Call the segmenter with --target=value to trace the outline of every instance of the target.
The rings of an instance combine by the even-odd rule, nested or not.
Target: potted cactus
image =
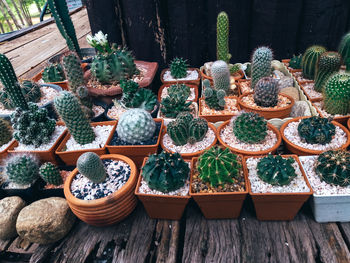
[[[127,157],[121,155],[113,154],[99,156],[92,152],[86,152],[79,157],[77,161],[77,167],[70,174],[64,184],[64,194],[70,207],[75,215],[83,221],[89,224],[97,226],[105,226],[114,224],[122,220],[126,217],[133,211],[137,204],[137,200],[134,194],[135,187],[137,182],[138,171],[132,160]]]
[[[163,128],[163,119],[153,119],[150,113],[142,109],[131,109],[122,114],[122,115],[118,121],[114,134],[110,142],[107,143],[107,148],[109,153],[126,155],[134,161],[137,167],[141,166],[144,158],[150,154],[156,153],[160,143],[161,135]]]
[[[13,142],[13,133],[11,125],[5,120],[0,118],[0,159],[6,158],[8,149],[10,147]]]
[[[184,94],[188,94],[187,99],[189,101],[197,102],[198,98],[198,87],[197,85],[181,83],[178,83],[174,84],[162,84],[158,91],[158,101],[160,101],[164,98],[165,98],[170,94],[176,93],[180,91],[186,93]]]
[[[206,219],[211,219],[235,218],[239,217],[242,206],[248,192],[247,179],[243,174],[242,161],[242,157],[234,154],[227,148],[224,149],[219,146],[213,146],[200,155],[198,158],[193,158],[192,163],[190,185],[190,194],[200,208]]]
[[[164,151],[159,154],[153,154],[145,158],[142,167],[141,175],[139,177],[135,192],[135,193],[143,204],[147,213],[151,218],[175,220],[180,220],[183,214],[185,208],[190,198],[189,193],[190,162],[184,161],[179,153],[169,153]]]
[[[283,59],[282,62],[287,68],[291,73],[297,72],[301,72],[302,71],[301,66],[302,58],[302,54],[297,55],[299,56],[293,55],[293,57],[289,59]]]
[[[348,33],[343,36],[343,37],[338,48],[338,52],[341,54],[342,58],[343,61],[346,67],[346,71],[350,71],[350,54],[349,50],[350,44],[350,33]]]
[[[198,86],[200,82],[200,77],[199,70],[196,68],[188,68],[187,60],[177,57],[170,62],[169,68],[163,69],[160,75],[161,81],[164,84],[171,84],[182,83],[193,84]]]
[[[216,129],[214,125],[201,118],[195,118],[189,113],[181,113],[177,115],[175,120],[169,123],[167,127],[163,129],[163,132],[160,143],[163,150],[173,153],[178,152],[185,160],[192,159],[192,157],[198,156],[205,150],[216,144],[217,140],[216,135]]]
[[[292,220],[306,201],[311,196],[313,192],[300,163],[297,155],[276,155],[278,156],[269,155],[267,156],[244,157],[244,171],[248,179],[249,191],[253,201],[258,220]]]
[[[54,104],[57,112],[65,124],[69,131],[57,148],[56,153],[66,165],[74,165],[81,154],[85,152],[94,152],[100,155],[106,153],[106,146],[110,141],[114,133],[116,122],[112,121],[102,122],[94,122],[91,125],[79,102],[78,98],[72,93],[67,91],[63,91],[60,96],[55,99]]]
[[[311,117],[300,117],[292,119],[283,124],[281,128],[281,132],[282,138],[286,146],[289,151],[300,156],[305,155],[318,155],[327,150],[346,149],[350,143],[350,133],[344,126],[334,121],[317,116]]]

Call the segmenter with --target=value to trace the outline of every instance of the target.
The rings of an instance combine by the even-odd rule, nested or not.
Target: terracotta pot
[[[348,129],[350,130],[350,119],[348,119],[347,124]]]
[[[141,167],[145,157],[151,154],[153,154],[157,152],[160,142],[162,132],[163,128],[163,120],[161,119],[155,119],[155,122],[161,123],[160,132],[158,136],[158,139],[156,144],[152,145],[111,145],[107,144],[107,149],[109,153],[114,154],[121,154],[127,156],[132,159],[135,163],[137,167]]]
[[[77,168],[74,169],[67,179],[64,185],[64,193],[68,203],[74,214],[83,221],[89,224],[97,226],[105,226],[115,224],[128,216],[133,211],[137,204],[137,200],[134,194],[134,190],[136,185],[138,173],[136,166],[132,160],[126,156],[114,154],[102,155],[100,159],[107,159],[120,160],[126,162],[131,168],[131,173],[127,182],[117,191],[105,197],[99,199],[86,201],[76,198],[71,192],[70,187],[73,179],[78,172]]]
[[[203,150],[192,153],[180,153],[180,154],[184,160],[192,160],[193,157],[197,157],[203,153],[206,150],[210,148],[216,144],[217,143],[217,139],[215,135],[215,138],[212,144],[205,149]],[[165,147],[163,143],[163,138],[166,133],[166,127],[164,127],[161,138],[160,142],[162,149],[168,152],[174,153],[174,152]],[[216,129],[214,125],[213,124],[208,122],[209,129],[212,129],[216,134]]]
[[[247,180],[249,187],[249,193],[252,198],[258,220],[292,220],[296,215],[302,206],[308,199],[313,193],[313,191],[308,181],[304,171],[300,162],[297,155],[283,155],[281,156],[288,157],[293,157],[297,162],[301,171],[305,181],[310,190],[311,191],[306,192],[294,193],[253,193],[251,189],[249,178],[248,170],[246,160],[252,157],[244,157],[243,167],[245,175],[249,179]],[[251,158],[264,157],[262,156],[255,156]]]
[[[304,84],[305,83],[311,83],[315,81],[313,80],[307,79],[301,80],[299,79],[297,74],[295,73],[302,72],[302,69],[298,69],[300,70],[296,70],[292,72],[292,74],[295,79],[299,84],[300,85]]]
[[[300,147],[301,146],[296,145],[287,139],[285,135],[284,136],[284,131],[288,125],[289,123],[298,121],[301,119],[310,118],[307,116],[303,117],[299,117],[289,120],[282,125],[280,130],[282,138],[284,142],[287,149],[291,152],[299,156],[318,155],[325,151],[319,150],[312,150]],[[350,132],[342,125],[334,121],[331,122],[336,126],[340,127],[347,135],[347,139],[346,144],[342,145],[341,149],[346,149],[350,144]]]
[[[250,112],[255,112],[262,116],[266,119],[279,118],[283,119],[284,118],[289,117],[291,111],[294,104],[294,100],[292,97],[282,93],[278,94],[284,97],[287,97],[291,102],[290,104],[284,107],[278,108],[277,109],[271,108],[266,108],[260,109],[255,107],[249,106],[242,101],[243,97],[245,97],[254,93],[255,92],[249,92],[251,93],[247,93],[240,96],[238,102],[242,110],[244,110]]]
[[[308,83],[303,83],[298,85],[300,86],[300,87],[307,98],[310,102],[318,102],[323,100],[323,97],[313,98],[309,97],[311,96],[309,95],[304,87],[305,84],[306,84]]]
[[[193,176],[195,172],[195,166],[199,158],[195,157],[192,161],[191,175],[190,182],[190,195],[195,201],[198,205],[202,212],[205,218],[210,219],[238,218],[240,214],[244,201],[248,193],[248,189],[247,178],[244,174],[245,183],[245,187],[247,189],[243,192],[228,192],[206,193],[193,193],[192,188]]]
[[[289,72],[293,73],[296,72],[300,72],[303,70],[301,69],[294,69],[290,67],[289,66],[290,59],[282,59],[282,63],[285,65]]]
[[[198,98],[198,87],[197,85],[189,84],[185,84],[188,86],[192,89],[192,88],[194,89],[195,97],[194,99],[188,101],[190,101],[197,102]],[[160,103],[162,99],[161,94],[162,96],[162,92],[165,87],[169,87],[174,84],[163,84],[158,91],[158,100]]]
[[[205,104],[205,100],[204,98],[200,98],[199,101],[199,117],[206,119],[209,122],[215,123],[216,122],[229,120],[234,116],[237,114],[229,114],[211,115],[203,115],[202,112],[202,106],[203,108]],[[226,98],[235,99],[237,100],[236,108],[237,107],[239,111],[240,109],[240,108],[238,104],[238,97],[234,96],[229,96]]]
[[[139,188],[141,184],[142,176],[142,170],[141,170],[135,190],[135,194],[142,203],[146,211],[150,218],[156,219],[179,220],[181,219],[187,204],[190,198],[189,194],[185,196],[164,195],[146,194],[139,192]],[[147,156],[143,161],[142,167],[144,166],[148,158]]]
[[[213,84],[213,78],[210,76],[206,75],[204,71],[204,67],[201,67],[200,72],[203,80],[206,79],[208,79],[210,82],[212,86]],[[243,79],[244,75],[243,71],[241,70],[237,72],[230,76],[232,77],[236,80]]]
[[[93,152],[97,154],[98,155],[102,155],[106,153],[106,146],[111,140],[113,136],[114,132],[116,128],[116,121],[107,121],[105,122],[97,122],[91,123],[91,126],[95,127],[101,125],[105,126],[109,125],[113,125],[112,131],[108,137],[104,147],[100,148],[90,149],[86,149],[71,151],[63,151],[63,150],[66,146],[67,141],[69,140],[71,136],[68,132],[62,141],[59,145],[55,153],[59,156],[62,161],[68,166],[72,165],[75,166],[76,162],[80,155],[86,152]]]
[[[346,124],[347,126],[347,123],[350,117],[350,114],[343,116],[334,117],[333,120],[334,121],[340,124],[345,126]],[[318,102],[320,101],[316,101],[312,102],[312,104],[318,113],[321,117],[325,118],[325,117],[321,111],[320,111],[318,107],[313,104],[314,102]],[[349,125],[348,128],[350,128]]]
[[[12,138],[12,142],[2,151],[0,151],[0,161],[8,156],[8,148],[9,150],[16,141],[13,139]]]
[[[252,92],[252,90],[251,90],[248,92],[243,90],[242,88],[242,84],[246,83],[250,83],[249,84],[250,87],[251,80],[249,79],[239,79],[238,82],[240,94],[246,94]]]
[[[199,69],[195,68],[188,68],[188,70],[195,71],[193,70],[197,71],[198,75],[198,78],[194,80],[183,80],[169,81],[165,81],[163,77],[166,71],[171,70],[168,68],[161,70],[160,78],[162,83],[165,84],[169,85],[179,83],[183,83],[196,85],[198,86],[200,82],[200,73]]]

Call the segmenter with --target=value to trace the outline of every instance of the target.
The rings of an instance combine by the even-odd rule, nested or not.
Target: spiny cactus
[[[253,98],[254,96],[254,101],[258,106],[265,107],[275,107],[278,103],[278,96],[279,92],[278,81],[274,79],[271,77],[264,77],[258,81],[255,87]]]
[[[156,124],[149,112],[142,109],[131,109],[123,113],[120,118],[116,130],[118,135],[120,139],[131,144],[139,143],[148,140],[153,137],[156,129]]]
[[[329,184],[338,185],[344,187],[350,185],[350,152],[342,150],[335,151],[328,151],[323,153],[319,155],[315,165],[315,171],[322,181],[324,181]]]
[[[168,89],[168,95],[171,96],[172,96],[178,93],[183,93],[185,97],[186,96],[189,97],[191,93],[191,91],[190,87],[185,84],[181,83],[171,85]]]
[[[142,169],[142,175],[143,179],[148,183],[149,188],[165,193],[176,190],[180,188],[185,185],[187,178],[188,180],[190,170],[188,164],[184,161],[179,153],[170,153],[163,151],[159,154],[154,154],[149,156],[145,164]]]
[[[243,113],[236,117],[232,119],[233,132],[236,138],[241,141],[245,143],[253,144],[258,143],[264,141],[267,135],[268,126],[267,125],[267,121],[262,117],[258,113],[248,112],[247,113],[243,112]]]
[[[189,112],[191,111],[191,107],[192,102],[187,100],[186,94],[181,93],[177,93],[170,96],[168,96],[162,99],[161,104],[161,112],[165,117],[170,118],[176,118],[177,115],[182,112]]]
[[[229,64],[229,70],[231,75],[232,75],[240,71],[241,69],[241,64],[239,63],[237,63],[233,65],[231,64]]]
[[[63,181],[58,168],[56,165],[50,162],[47,162],[40,166],[39,171],[39,175],[49,184],[55,185],[58,186],[63,184]]]
[[[142,88],[138,90],[133,97],[131,104],[132,107],[135,108],[140,108],[150,112],[153,111],[157,103],[157,97],[150,89]]]
[[[319,92],[322,92],[323,88],[325,84],[328,79],[333,73],[338,71],[341,65],[341,57],[339,53],[337,52],[324,52],[320,57],[317,65],[315,77],[314,89]]]
[[[297,55],[299,56],[292,55],[294,56],[290,59],[289,66],[290,67],[294,69],[301,69],[302,54]]]
[[[213,78],[214,86],[215,89],[218,90],[222,89],[227,93],[230,89],[230,72],[228,66],[226,62],[221,60],[218,60],[213,63],[211,67],[211,74]]]
[[[223,90],[218,90],[212,89],[210,85],[210,81],[207,79],[206,78],[203,82],[204,88],[204,92],[205,102],[208,107],[212,109],[219,110],[223,110],[225,106],[226,102],[225,101],[226,92]]]
[[[313,80],[315,76],[316,66],[317,68],[317,63],[320,57],[326,50],[324,47],[315,45],[306,49],[305,54],[304,52],[301,65],[302,67],[302,71],[304,78],[310,79]]]
[[[94,183],[101,183],[105,180],[107,175],[105,170],[104,165],[100,158],[96,153],[90,152],[86,152],[79,157],[77,161],[77,168],[79,172],[79,173],[88,178],[88,179]]]
[[[222,60],[226,62],[227,63],[229,63],[231,56],[231,54],[229,54],[229,21],[228,16],[226,12],[223,11],[218,14],[217,19],[217,60]]]
[[[187,69],[188,67],[187,60],[186,60],[182,58],[177,58],[176,56],[170,63],[170,72],[172,77],[176,79],[178,79],[185,78],[187,75]]]
[[[39,176],[39,167],[37,159],[33,155],[27,154],[18,154],[10,156],[6,163],[5,172],[8,178],[8,181],[20,185],[28,185],[33,183]]]
[[[329,78],[325,85],[323,93],[324,101],[324,107],[326,111],[330,114],[337,115],[335,114],[347,115],[350,111],[350,73],[336,73]]]
[[[120,82],[120,86],[123,92],[122,95],[121,102],[124,106],[129,108],[132,107],[132,100],[137,91],[138,91],[139,87],[138,83],[137,83],[132,80],[123,80]]]
[[[60,64],[51,64],[47,66],[46,66],[43,71],[42,74],[42,78],[44,82],[60,82],[65,80],[65,76],[62,65]]]
[[[269,77],[271,74],[271,63],[273,59],[273,55],[271,49],[263,46],[256,49],[253,54],[252,58],[251,67],[251,88],[254,89],[256,84],[261,78],[265,77]]]
[[[260,159],[257,165],[257,173],[260,179],[269,184],[274,185],[281,185],[279,186],[287,185],[297,176],[294,167],[291,165],[296,161],[292,157],[286,158],[282,158],[284,157],[277,155],[278,156],[268,155],[268,156]]]
[[[3,145],[7,144],[12,138],[12,129],[10,125],[5,120],[0,118],[0,148]]]
[[[94,141],[96,137],[94,131],[91,126],[89,121],[83,111],[76,96],[70,92],[62,91],[59,96],[55,98],[54,103],[57,112],[64,122],[74,140],[78,143],[83,145],[84,144],[90,143]]]
[[[335,134],[335,125],[330,122],[327,118],[323,118],[318,116],[312,116],[314,117],[306,118],[301,120],[298,126],[298,133],[300,137],[308,143],[311,144],[321,144],[323,145],[329,143],[332,139]]]
[[[339,46],[338,51],[341,55],[345,65],[346,65],[346,70],[349,71],[350,71],[350,33],[348,33],[344,35],[341,41]]]
[[[229,148],[222,149],[220,146],[213,146],[198,157],[197,167],[199,174],[200,179],[205,183],[209,182],[211,186],[214,187],[222,186],[227,183],[233,183],[235,178],[239,177],[240,173],[241,165],[238,160],[236,155],[231,152]]]

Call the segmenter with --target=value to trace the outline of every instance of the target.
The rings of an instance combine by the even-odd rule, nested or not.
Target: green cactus
[[[268,156],[260,159],[257,165],[257,173],[259,178],[263,181],[269,184],[273,185],[277,185],[281,186],[290,184],[291,181],[297,176],[294,167],[291,165],[296,161],[292,157],[286,158],[282,158],[284,157],[277,155],[278,156],[268,155]]]
[[[50,162],[47,162],[40,166],[39,170],[39,174],[43,179],[43,180],[49,184],[55,185],[58,186],[63,184],[63,180],[61,176],[60,172],[57,166],[54,164]]]
[[[264,77],[259,80],[255,86],[253,98],[256,105],[263,107],[274,107],[277,105],[278,101],[278,96],[279,92],[278,81],[274,79],[271,77]]]
[[[236,138],[241,141],[245,143],[252,144],[259,143],[265,140],[267,133],[268,128],[266,120],[257,113],[250,112],[244,113],[232,119],[233,132]]]
[[[323,153],[319,155],[315,165],[315,171],[322,181],[324,181],[329,184],[338,185],[344,187],[350,185],[350,152],[342,150],[335,151],[328,151]]]
[[[313,80],[314,79],[317,65],[317,63],[320,57],[326,50],[324,47],[315,45],[308,48],[303,55],[301,64],[302,68],[302,72],[304,77],[305,78]]]
[[[185,185],[187,179],[188,179],[190,170],[188,164],[184,161],[179,153],[168,153],[163,151],[159,154],[154,154],[149,156],[145,164],[142,169],[142,175],[143,179],[148,183],[149,188],[154,189],[161,192],[166,193],[177,190]]]
[[[27,154],[19,154],[13,155],[7,160],[5,168],[5,172],[8,178],[8,181],[19,185],[28,185],[33,183],[39,176],[39,167],[37,159],[33,155]]]
[[[134,108],[140,108],[150,112],[153,111],[157,103],[157,97],[150,89],[142,88],[137,91],[132,100],[131,105]]]
[[[42,78],[44,82],[61,82],[65,80],[65,76],[62,65],[60,64],[51,64],[47,66],[46,66],[43,71],[42,74]]]
[[[211,67],[211,74],[213,78],[214,85],[214,89],[219,90],[221,89],[228,93],[230,89],[230,72],[227,63],[221,60],[218,60],[213,63]]]
[[[186,60],[182,58],[177,58],[176,56],[170,63],[170,71],[171,75],[174,79],[178,79],[185,78],[187,75],[187,69],[188,67],[187,60]]]
[[[297,69],[301,69],[302,54],[297,55],[299,56],[292,55],[294,56],[290,59],[289,66],[290,68]]]
[[[124,80],[120,81],[120,86],[123,92],[122,95],[121,102],[124,106],[129,108],[132,107],[132,100],[134,96],[139,89],[139,87],[138,83],[137,83],[132,80]]]
[[[330,122],[327,118],[323,118],[318,116],[314,116],[312,117],[306,118],[301,120],[298,126],[298,133],[300,137],[308,143],[311,144],[320,144],[324,145],[330,142],[335,134],[335,125]]]
[[[232,75],[240,71],[241,69],[241,64],[237,63],[233,65],[231,63],[229,66],[229,70],[231,75]]]
[[[226,12],[223,11],[218,14],[217,19],[217,60],[222,60],[226,62],[227,63],[229,63],[231,56],[231,54],[229,54],[229,21],[228,16]]]
[[[191,101],[187,101],[187,98],[185,94],[181,93],[175,93],[177,94],[173,94],[173,96],[168,96],[162,99],[161,104],[161,109],[160,107],[161,112],[165,117],[170,118],[176,118],[177,115],[182,112],[191,112],[191,107],[190,107],[192,103]]]
[[[61,34],[65,39],[69,50],[76,52],[79,56],[80,58],[81,56],[81,52],[76,35],[75,29],[69,14],[69,12],[66,1],[60,0],[48,0],[48,5],[53,16],[55,20],[57,26]]]
[[[337,73],[332,75],[325,84],[323,93],[324,101],[324,107],[326,111],[330,114],[337,115],[335,114],[347,115],[350,111],[350,73]]]
[[[91,181],[94,183],[101,183],[105,181],[107,174],[103,163],[99,156],[95,153],[91,152],[86,152],[79,157],[77,161],[77,168],[80,174],[81,174],[86,177]]]
[[[254,52],[252,57],[251,68],[251,88],[255,90],[255,86],[260,79],[264,77],[269,77],[271,74],[271,63],[273,59],[273,55],[271,50],[267,47],[258,47]]]
[[[171,85],[168,89],[168,93],[170,97],[171,96],[174,94],[181,93],[183,93],[185,97],[186,95],[188,99],[189,95],[190,97],[191,91],[190,87],[185,84],[181,83]]]
[[[123,113],[120,118],[116,129],[117,133],[121,140],[133,144],[143,142],[148,140],[153,137],[156,129],[156,124],[149,112],[142,109],[137,108],[135,109],[131,109]]]
[[[95,139],[95,135],[94,131],[91,126],[89,121],[83,111],[76,96],[74,96],[72,92],[62,91],[59,96],[55,98],[54,103],[57,112],[64,122],[74,140],[78,143],[83,145],[89,143],[93,142]]]
[[[341,55],[345,65],[346,65],[346,70],[349,71],[350,71],[350,33],[348,33],[343,36],[343,37],[338,48],[338,51]]]
[[[12,137],[12,129],[8,122],[3,119],[0,118],[0,147],[6,144],[11,141]]]
[[[71,52],[70,52],[63,57],[62,62],[69,85],[69,89],[74,93],[76,93],[78,87],[83,86],[85,85],[84,74],[82,67],[81,69],[81,64],[80,60],[76,55],[75,53]]]
[[[339,53],[337,52],[324,52],[320,57],[317,66],[316,70],[315,77],[314,89],[319,92],[322,92],[324,86],[329,77],[335,72],[336,72],[340,69],[341,63],[341,57]]]
[[[198,157],[197,167],[199,174],[200,179],[205,183],[209,182],[212,187],[224,186],[227,183],[233,183],[235,178],[238,178],[240,175],[241,165],[237,158],[237,156],[231,152],[229,148],[222,149],[220,146],[213,146]]]
[[[218,90],[212,89],[210,85],[210,81],[207,79],[206,78],[203,82],[204,88],[204,92],[205,102],[208,107],[212,109],[219,110],[219,111],[224,109],[226,103],[225,100],[226,92],[223,90]]]

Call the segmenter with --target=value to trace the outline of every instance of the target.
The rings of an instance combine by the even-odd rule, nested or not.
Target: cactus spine
[[[12,138],[12,129],[10,125],[3,119],[0,119],[0,148],[3,145],[7,144]]]
[[[213,79],[214,84],[214,88],[217,90],[223,90],[227,93],[230,89],[230,73],[229,68],[226,62],[221,60],[218,60],[213,63],[211,67],[211,72]]]
[[[106,180],[106,175],[107,175],[105,170],[104,165],[100,158],[96,153],[90,152],[86,152],[79,157],[77,161],[77,168],[80,173],[94,183],[101,183]]]
[[[182,58],[174,58],[170,63],[170,68],[171,76],[176,79],[185,78],[187,75],[187,69],[188,67],[187,60],[186,60]]]
[[[313,80],[315,76],[316,66],[317,68],[317,63],[320,57],[326,50],[324,47],[315,45],[308,48],[303,55],[301,66],[302,66],[302,71],[304,78],[310,79]]]
[[[290,68],[297,69],[301,69],[302,54],[297,55],[299,56],[292,55],[294,56],[290,59],[289,66]]]
[[[337,52],[324,52],[320,57],[317,67],[315,77],[314,89],[319,92],[322,92],[324,86],[329,77],[335,72],[338,71],[341,65],[341,57],[339,53]]]
[[[208,107],[212,109],[219,110],[223,110],[226,104],[225,99],[226,92],[223,90],[218,90],[212,89],[210,85],[210,81],[207,79],[206,78],[203,82],[204,88],[204,92],[205,102]]]
[[[274,107],[277,105],[278,101],[278,94],[279,92],[278,81],[277,81],[271,77],[265,77],[261,79],[257,82],[257,83],[254,90],[254,101],[258,106],[265,107]]]
[[[271,64],[273,57],[272,50],[267,47],[258,47],[254,52],[252,57],[251,68],[251,88],[254,89],[256,84],[261,78],[265,77],[269,77],[271,73]]]
[[[341,55],[345,65],[346,65],[346,70],[349,71],[350,71],[350,33],[348,33],[344,35],[341,41],[339,46],[338,51]]]
[[[11,156],[6,163],[5,171],[9,181],[16,184],[21,185],[28,185],[33,183],[39,176],[39,168],[37,159],[32,155],[27,153],[22,155],[20,154]]]
[[[42,73],[42,78],[44,82],[60,82],[65,80],[65,77],[62,65],[60,64],[52,64],[50,65],[46,66]]]
[[[59,170],[57,166],[50,162],[47,162],[40,166],[39,171],[39,175],[49,184],[55,185],[58,186],[63,184],[63,181]]]
[[[218,14],[217,19],[217,60],[222,60],[226,62],[227,63],[229,63],[231,56],[231,54],[229,54],[229,21],[228,16],[226,12],[223,11]]]

